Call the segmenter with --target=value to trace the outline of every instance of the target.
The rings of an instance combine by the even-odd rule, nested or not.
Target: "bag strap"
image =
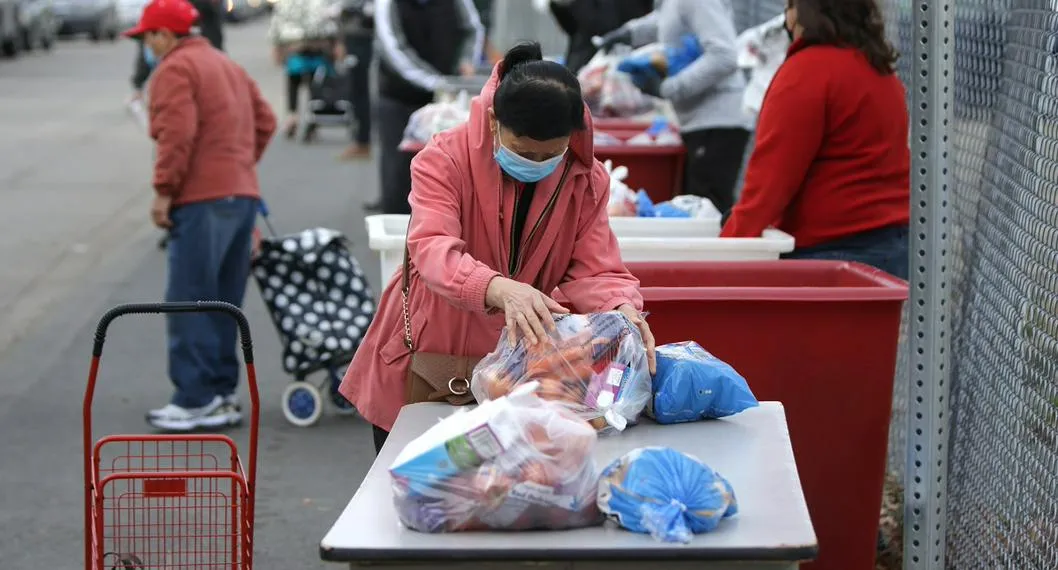
[[[403,255],[401,282],[402,308],[402,313],[404,333],[404,343],[411,353],[415,351],[413,344],[409,307],[410,277],[411,270],[410,253],[407,240],[410,229],[411,216],[409,216],[409,223],[406,232],[405,244]],[[563,188],[573,164],[573,159],[571,155],[567,160],[561,177],[552,197],[541,216],[541,219],[550,213],[557,199],[558,194]]]

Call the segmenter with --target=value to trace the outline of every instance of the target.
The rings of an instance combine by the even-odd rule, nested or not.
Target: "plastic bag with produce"
[[[600,510],[627,530],[651,535],[659,541],[688,543],[694,535],[714,530],[723,519],[737,514],[738,508],[733,488],[728,481],[697,458],[669,448],[651,447],[635,450],[616,460],[603,470],[599,483],[598,502]]]
[[[657,99],[644,94],[634,85],[631,75],[617,70],[617,65],[622,57],[618,55],[608,55],[598,52],[589,63],[578,72],[578,78],[581,85],[582,95],[593,116],[602,117],[632,117],[655,110]]]
[[[627,217],[636,215],[636,193],[627,186],[624,182],[628,174],[628,169],[624,166],[614,167],[611,160],[605,160],[604,167],[609,174],[610,184],[610,192],[608,204],[608,215],[612,217]]]
[[[647,414],[661,424],[670,424],[726,417],[736,414],[759,405],[745,379],[731,366],[712,355],[695,342],[684,342],[660,346],[656,348],[657,367],[654,383],[654,394],[647,409]]]
[[[568,529],[598,524],[602,521],[597,502],[598,476],[592,455],[597,437],[594,429],[565,406],[535,396],[540,384],[528,383],[506,397],[486,402],[471,410],[460,410],[435,425],[405,447],[390,469],[396,511],[402,524],[412,529],[428,533],[488,530]]]
[[[598,430],[623,429],[643,412],[652,394],[652,390],[645,349],[639,330],[619,311],[584,315],[556,315],[556,328],[545,341],[531,346],[521,340],[511,347],[504,331],[495,350],[484,358],[475,368],[471,383],[472,393],[479,402],[500,398],[526,383],[539,382],[538,395],[545,400],[558,401],[571,408]]]

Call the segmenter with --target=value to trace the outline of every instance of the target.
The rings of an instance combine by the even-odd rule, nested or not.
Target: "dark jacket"
[[[375,2],[371,0],[341,0],[341,23],[342,34],[347,40],[351,38],[371,38],[374,34],[374,18]]]
[[[484,42],[484,29],[472,0],[375,0],[375,15],[376,51],[379,55],[378,87],[380,96],[397,101],[409,106],[420,107],[433,101],[435,91],[443,82],[444,77],[455,75],[462,60],[475,62],[480,59]]]
[[[208,40],[216,49],[223,50],[223,16],[218,0],[190,0],[199,13],[199,22],[200,34]],[[142,90],[152,71],[144,58],[142,42],[137,42],[137,50],[134,62],[134,72],[131,80],[133,88],[138,91]]]
[[[566,3],[551,1],[550,9],[558,24],[569,37],[569,45],[566,56],[566,66],[575,73],[590,61],[597,51],[590,39],[594,36],[601,36],[618,28],[628,21],[641,17],[653,11],[655,0],[572,0]]]

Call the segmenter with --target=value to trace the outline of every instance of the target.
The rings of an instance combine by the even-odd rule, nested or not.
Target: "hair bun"
[[[500,80],[510,71],[519,65],[530,62],[543,60],[542,48],[538,42],[528,41],[524,41],[519,43],[508,50],[504,57],[502,70]]]

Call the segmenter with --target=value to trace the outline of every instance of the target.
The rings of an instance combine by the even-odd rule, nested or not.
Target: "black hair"
[[[498,122],[517,136],[527,136],[535,140],[544,141],[571,135],[576,130],[583,130],[586,126],[584,118],[584,104],[578,79],[568,68],[555,62],[543,60],[540,44],[535,42],[522,42],[512,48],[505,54],[500,73],[500,83],[494,95],[493,107]]]

